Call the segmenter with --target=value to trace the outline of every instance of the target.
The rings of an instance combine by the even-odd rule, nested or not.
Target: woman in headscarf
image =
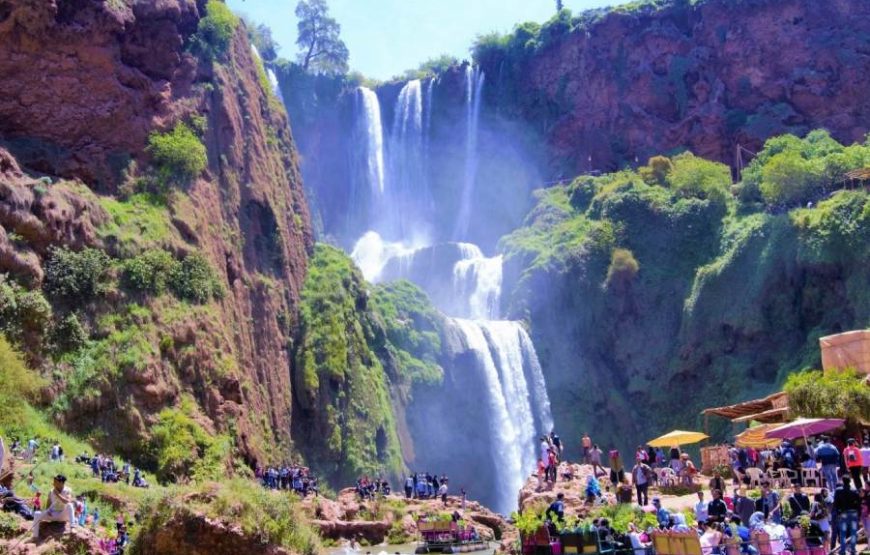
[[[686,521],[685,515],[679,512],[673,512],[672,517],[674,524],[671,529],[672,531],[681,532],[688,532],[692,530],[687,526]]]
[[[764,514],[759,511],[752,513],[750,518],[749,525],[750,530],[763,530],[765,522]]]
[[[597,498],[601,497],[601,493],[600,484],[598,480],[594,475],[590,475],[587,480],[586,492],[587,503],[593,503]]]

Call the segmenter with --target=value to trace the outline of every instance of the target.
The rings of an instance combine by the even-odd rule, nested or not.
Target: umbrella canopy
[[[771,448],[778,446],[782,440],[778,438],[766,438],[766,432],[781,425],[779,424],[763,424],[755,427],[749,428],[735,436],[735,443],[738,447],[742,447],[746,448],[750,447],[758,449]]]
[[[648,442],[648,445],[654,447],[669,447],[677,445],[683,445],[696,443],[708,438],[706,434],[699,432],[685,431],[679,430],[675,430]]]
[[[790,439],[801,437],[811,436],[827,432],[835,429],[844,425],[845,419],[799,418],[792,422],[778,426],[766,432],[765,437],[769,438]]]

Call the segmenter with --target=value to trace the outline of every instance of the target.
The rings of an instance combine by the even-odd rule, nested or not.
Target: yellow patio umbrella
[[[648,442],[648,445],[654,447],[669,447],[677,445],[683,445],[696,443],[708,438],[709,436],[700,432],[696,432],[679,430],[675,430]]]
[[[735,436],[735,444],[739,447],[750,447],[758,449],[777,447],[783,440],[776,438],[768,438],[764,435],[768,431],[781,425],[777,423],[772,424],[762,424],[748,429]]]

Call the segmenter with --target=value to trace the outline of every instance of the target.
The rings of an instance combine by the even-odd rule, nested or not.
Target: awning
[[[779,410],[782,412],[776,413],[771,412],[768,416],[761,416],[761,418],[778,418],[787,412],[788,399],[785,392],[780,391],[761,399],[752,400],[732,405],[705,409],[701,414],[708,415],[714,415],[733,420],[740,418],[747,419],[740,421],[753,420],[758,420],[758,418],[745,418],[760,415],[764,415],[770,411]]]
[[[776,408],[764,411],[759,413],[747,415],[732,419],[732,422],[739,423],[754,421],[761,423],[768,424],[772,423],[778,425],[784,422],[787,416],[790,407],[786,407]]]

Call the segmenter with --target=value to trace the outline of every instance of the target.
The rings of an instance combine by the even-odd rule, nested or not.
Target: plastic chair
[[[811,481],[815,487],[818,487],[820,482],[820,477],[819,472],[817,468],[802,468],[801,471],[802,482],[804,486],[808,486]]]
[[[760,469],[756,468],[747,468],[745,472],[749,478],[750,482],[750,488],[759,488],[764,477],[763,473]]]
[[[783,468],[779,469],[780,483],[780,487],[783,488],[789,487],[798,480],[798,474],[796,471],[789,469]]]
[[[672,486],[677,484],[678,478],[676,472],[671,468],[662,468],[659,481],[659,485]]]

